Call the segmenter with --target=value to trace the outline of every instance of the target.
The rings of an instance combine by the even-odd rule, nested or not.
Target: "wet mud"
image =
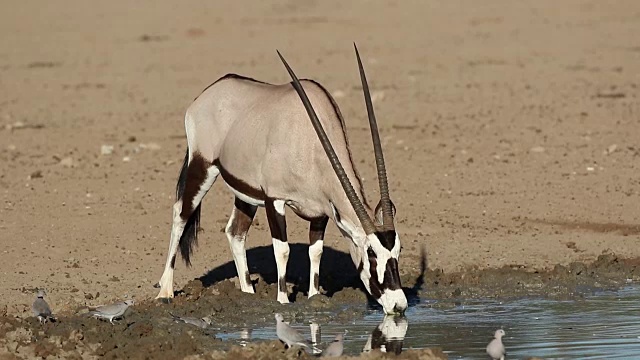
[[[415,293],[421,298],[438,299],[466,299],[489,298],[506,299],[528,297],[541,297],[560,300],[573,298],[591,294],[597,291],[617,289],[627,284],[640,280],[640,259],[623,259],[614,254],[602,254],[594,261],[589,263],[579,262],[573,262],[567,265],[556,265],[550,270],[542,270],[530,269],[523,265],[514,264],[501,267],[480,270],[471,268],[467,271],[447,274],[439,270],[428,270],[424,276],[425,282],[420,291]]]
[[[85,309],[80,308],[74,313],[58,314],[55,322],[41,324],[27,313],[22,316],[4,316],[0,318],[0,351],[10,358],[124,358],[135,359],[158,358],[258,358],[269,359],[310,358],[314,356],[298,349],[286,349],[277,341],[259,341],[242,347],[222,341],[217,335],[247,327],[267,326],[274,322],[273,313],[280,312],[293,323],[306,324],[311,322],[339,324],[357,321],[373,311],[380,311],[379,306],[366,296],[357,278],[346,276],[339,282],[333,281],[338,273],[346,270],[337,268],[327,272],[320,280],[324,293],[308,299],[302,291],[292,291],[292,304],[282,305],[275,300],[277,289],[275,279],[267,280],[261,275],[253,274],[256,295],[241,293],[235,278],[215,280],[222,272],[220,268],[215,272],[193,280],[176,293],[174,300],[167,304],[151,299],[140,301],[129,309],[124,318],[114,324],[88,317]],[[446,306],[472,299],[485,298],[505,299],[527,297],[543,297],[564,299],[584,296],[598,290],[615,289],[640,279],[640,259],[622,259],[613,254],[604,254],[591,263],[573,263],[567,266],[559,265],[548,271],[534,271],[515,265],[494,269],[469,269],[463,272],[451,273],[435,270],[405,274],[403,281],[410,305]],[[438,349],[403,350],[401,342],[393,351],[383,353],[376,349],[362,356],[368,358],[379,358],[395,353],[403,354],[401,358],[440,359],[447,356]],[[208,316],[213,320],[210,328],[202,329],[174,321],[169,313],[181,316],[202,317]],[[289,289],[302,289],[305,284],[288,282]]]

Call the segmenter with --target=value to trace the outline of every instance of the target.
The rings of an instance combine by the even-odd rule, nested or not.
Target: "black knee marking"
[[[274,203],[274,199],[270,199],[265,200],[265,208],[272,238],[277,239],[281,241],[287,242],[286,224],[286,220],[285,216],[280,214],[275,210]]]
[[[235,209],[234,213],[234,217],[229,230],[230,235],[235,236],[244,236],[248,231],[251,226],[253,220],[257,210],[257,206],[252,205],[245,202],[236,197],[234,203]]]
[[[257,206],[253,205],[250,204],[236,197],[235,197],[234,201],[234,205],[238,211],[245,215],[249,218],[253,219],[257,210]]]
[[[280,292],[286,293],[287,291],[286,283],[285,278],[279,278],[278,283],[278,288]]]
[[[175,269],[176,255],[177,254],[174,254],[171,260],[170,267],[171,265],[171,269]]]
[[[313,284],[315,289],[318,290],[319,290],[319,275],[318,273],[314,273]]]
[[[322,240],[324,237],[325,231],[329,218],[325,216],[326,217],[322,217],[310,220],[309,235],[309,241],[310,245],[314,245],[318,240]]]

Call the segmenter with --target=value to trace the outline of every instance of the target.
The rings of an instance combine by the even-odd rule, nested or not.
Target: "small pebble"
[[[42,178],[42,171],[40,170],[36,170],[29,175],[29,179]]]
[[[617,150],[617,144],[611,144],[605,151],[605,155],[609,155],[613,153]]]
[[[60,160],[60,165],[64,166],[65,167],[69,167],[67,168],[73,167],[74,163],[73,159],[70,157],[66,157]]]
[[[110,155],[112,154],[114,150],[114,146],[112,145],[102,145],[100,151],[102,156],[103,155]]]
[[[161,147],[159,144],[155,143],[149,143],[145,144],[139,144],[139,148],[142,149],[152,150],[152,151],[161,149]]]

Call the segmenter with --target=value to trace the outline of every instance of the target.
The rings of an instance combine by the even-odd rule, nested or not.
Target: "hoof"
[[[156,299],[159,303],[166,304],[170,304],[172,302],[172,298],[158,298]]]

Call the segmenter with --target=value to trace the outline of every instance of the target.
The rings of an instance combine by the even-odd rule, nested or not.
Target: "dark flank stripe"
[[[213,161],[213,165],[218,168],[222,177],[227,184],[232,188],[238,192],[247,196],[254,199],[264,201],[266,197],[265,193],[261,189],[257,189],[252,187],[248,184],[242,180],[236,177],[227,171],[222,165],[218,159]]]

